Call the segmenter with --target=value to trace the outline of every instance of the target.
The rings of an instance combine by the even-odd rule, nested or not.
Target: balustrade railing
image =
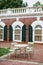
[[[23,8],[12,8],[4,9],[0,10],[0,14],[20,14],[33,13],[43,13],[43,8],[41,7],[27,7]]]

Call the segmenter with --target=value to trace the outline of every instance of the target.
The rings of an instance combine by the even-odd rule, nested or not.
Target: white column
[[[33,32],[33,43],[35,41],[34,38],[34,29]]]
[[[19,18],[16,18],[17,23],[19,20]]]
[[[38,15],[37,20],[38,21],[40,21],[40,17]]]
[[[13,42],[14,40],[14,28],[13,30]]]

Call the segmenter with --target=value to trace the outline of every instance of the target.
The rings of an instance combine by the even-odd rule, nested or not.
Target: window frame
[[[0,29],[2,29],[2,34],[1,32],[2,36],[2,40],[1,38],[0,41],[4,41],[4,28],[3,27],[1,28]]]
[[[35,42],[41,42],[42,41],[42,32],[41,32],[41,34],[35,34],[35,30],[41,30],[42,31],[42,27],[40,26],[40,27],[37,27],[38,25],[35,27],[35,29],[34,29],[34,40]],[[35,40],[35,36],[40,36],[41,37],[41,40]],[[37,28],[36,27],[37,27]]]
[[[21,42],[22,38],[21,39],[22,33],[21,35],[22,32],[21,27],[18,25],[16,25],[20,27],[19,30],[20,28],[20,40],[15,40],[15,29],[18,30],[18,27],[17,29],[15,25],[14,32],[14,41]]]
[[[15,40],[15,36],[14,35],[15,31],[15,27],[18,25],[16,25],[13,29],[13,41],[17,42],[21,42],[22,40],[22,27],[19,25],[17,26],[20,26],[21,28],[20,36],[20,40]]]

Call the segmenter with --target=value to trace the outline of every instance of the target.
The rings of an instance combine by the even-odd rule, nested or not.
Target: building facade
[[[43,43],[43,11],[41,7],[36,8],[38,7],[33,8],[35,7],[28,7],[26,8],[22,8],[8,9],[0,10],[0,42],[14,42],[25,43],[30,42],[39,43]]]

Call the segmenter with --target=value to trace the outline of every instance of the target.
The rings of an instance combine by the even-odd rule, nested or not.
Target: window
[[[0,40],[4,39],[3,38],[3,28],[4,27],[0,26]]]
[[[21,27],[17,25],[15,28],[14,34],[15,40],[20,40],[21,36]]]
[[[42,27],[39,25],[38,24],[35,28],[35,41],[42,41]]]

